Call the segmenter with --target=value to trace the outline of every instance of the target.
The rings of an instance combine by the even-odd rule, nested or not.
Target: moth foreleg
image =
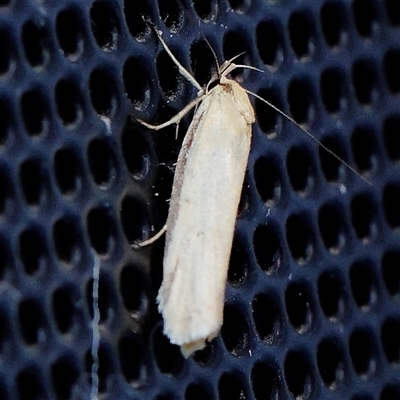
[[[136,249],[142,248],[152,244],[158,240],[167,230],[167,224],[165,224],[161,229],[160,231],[155,234],[155,235],[148,239],[140,242],[133,243],[131,246]]]
[[[146,127],[153,130],[159,130],[173,124],[178,124],[183,117],[193,108],[198,104],[204,99],[205,95],[200,95],[200,96],[191,101],[191,102],[169,120],[161,124],[155,125],[150,124],[140,119],[136,119],[136,122],[137,121]]]

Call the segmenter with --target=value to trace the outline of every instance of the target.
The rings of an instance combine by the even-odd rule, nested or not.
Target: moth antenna
[[[240,65],[234,64],[235,66],[235,68],[241,68],[254,70],[259,72],[264,73],[264,71],[258,68],[251,66],[244,65]]]
[[[219,68],[219,72],[221,76],[225,76],[227,75],[236,68],[236,64],[233,63],[233,61],[242,55],[246,53],[243,52],[235,56],[229,60],[225,60],[221,66]]]
[[[154,31],[162,45],[167,53],[171,58],[178,68],[179,71],[181,75],[185,77],[197,90],[202,93],[203,89],[200,85],[183,65],[178,61],[165,42],[162,38],[160,33],[156,28],[151,22],[148,22]]]
[[[268,105],[277,112],[297,127],[310,138],[319,145],[319,146],[330,154],[343,164],[344,166],[354,173],[365,182],[372,186],[372,183],[358,172],[344,160],[322,143],[313,135],[305,129],[298,123],[292,118],[271,103],[264,99],[260,96],[254,93],[244,89],[247,93],[253,96]]]
[[[226,63],[231,64],[232,64],[234,60],[235,60],[246,53],[247,52],[242,52],[240,53],[228,60],[226,60]]]
[[[241,68],[254,70],[258,72],[264,73],[264,71],[255,67],[251,66],[234,64],[235,63],[230,63],[232,64],[228,65],[222,69],[222,75],[226,75],[238,68]],[[228,63],[232,60],[230,60],[225,63]],[[224,66],[225,62],[223,65]]]
[[[215,52],[210,43],[202,31],[198,28],[197,23],[197,22],[193,17],[193,16],[189,11],[187,5],[184,3],[187,3],[180,0],[176,0],[179,5],[181,6],[185,13],[185,14],[192,23],[192,26],[195,27],[202,37],[207,45],[209,49],[210,49],[214,59],[216,68],[216,72],[218,79],[222,76],[220,76],[219,68],[220,64],[218,60],[218,58]]]
[[[218,76],[219,79],[221,76],[219,69],[220,69],[220,65],[216,54],[210,43],[206,37],[202,34],[204,40],[211,51],[212,54],[215,62],[216,68],[216,72]]]

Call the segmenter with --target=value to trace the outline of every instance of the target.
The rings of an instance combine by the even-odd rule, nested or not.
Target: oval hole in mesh
[[[151,98],[150,83],[150,75],[152,71],[149,70],[140,59],[133,57],[129,57],[124,64],[122,75],[126,94],[132,105],[136,110],[140,111],[149,106]]]
[[[25,341],[28,345],[34,345],[42,343],[46,340],[46,335],[44,329],[44,316],[40,306],[35,300],[31,299],[25,299],[21,301],[18,307],[18,318],[22,336]]]
[[[146,376],[146,370],[144,348],[142,341],[137,335],[129,332],[121,337],[118,342],[118,350],[120,366],[124,377],[127,382],[134,387],[140,387]]]
[[[398,229],[400,226],[400,209],[398,206],[400,203],[400,184],[396,183],[390,183],[385,186],[383,190],[382,200],[383,202],[383,210],[388,224],[390,228],[394,229]]]
[[[385,148],[392,162],[400,162],[400,116],[396,115],[387,118],[384,123],[383,127],[383,131]]]
[[[396,50],[389,50],[384,57],[384,71],[387,84],[390,91],[395,94],[399,93],[400,89],[400,77],[398,73],[400,69],[400,51]]]
[[[376,153],[377,147],[374,137],[376,137],[376,133],[368,127],[360,126],[355,128],[352,134],[351,139],[351,148],[353,153],[353,157],[356,164],[357,168],[361,173],[369,171],[376,171],[378,162]]]
[[[343,181],[347,168],[335,157],[320,146],[319,145],[318,149],[321,167],[324,174],[325,178],[328,182],[336,182]],[[346,161],[346,154],[344,150],[345,146],[339,138],[335,137],[337,134],[333,134],[330,136],[324,137],[320,142],[325,146],[341,159]]]
[[[217,0],[193,0],[193,6],[197,14],[202,20],[207,21],[213,20],[216,17],[218,9],[218,5],[216,1]]]
[[[110,254],[114,250],[116,245],[115,230],[115,217],[112,212],[108,207],[95,207],[88,214],[86,224],[91,245],[96,252],[101,255]]]
[[[202,86],[207,85],[212,77],[213,71],[215,71],[217,67],[215,59],[209,46],[205,40],[201,40],[193,43],[190,48],[190,52],[191,68],[194,74],[196,81]]]
[[[244,246],[238,239],[234,238],[231,253],[229,266],[228,273],[228,281],[232,284],[236,286],[242,285],[245,279],[248,274],[248,270],[249,266],[248,256]]]
[[[290,350],[285,358],[284,365],[284,374],[287,386],[291,394],[295,398],[307,398],[312,395],[314,388],[315,381],[310,363],[311,357],[299,351]]]
[[[235,63],[239,65],[250,65],[249,58],[252,54],[249,50],[249,48],[244,31],[226,31],[228,32],[224,35],[223,42],[223,54],[225,60],[229,60],[234,57],[240,55],[238,54],[245,53],[235,59]],[[234,78],[240,76],[247,76],[251,72],[247,69],[240,68],[233,71],[230,75]]]
[[[376,341],[367,329],[358,328],[353,331],[350,336],[348,345],[351,359],[353,367],[356,373],[365,379],[371,376],[376,371],[377,365],[376,352],[375,345]]]
[[[291,282],[288,286],[285,293],[285,306],[288,317],[291,324],[298,332],[302,334],[310,330],[314,320],[314,314],[311,294],[309,293],[309,289],[305,284]]]
[[[99,115],[108,116],[112,116],[116,111],[118,103],[118,98],[117,88],[114,81],[108,72],[107,73],[99,69],[95,69],[95,70],[91,72],[89,79],[89,92],[91,101],[94,109]]]
[[[351,202],[351,218],[353,226],[358,238],[365,243],[366,242],[377,236],[377,226],[375,220],[377,213],[371,201],[373,197],[369,194],[361,194],[354,196]]]
[[[156,61],[156,65],[159,82],[161,88],[166,97],[170,100],[174,100],[180,97],[181,93],[182,95],[184,85],[186,85],[181,74],[180,74],[177,66],[166,52],[164,49],[159,54]],[[179,60],[183,49],[181,49],[179,53],[176,49],[171,49],[171,50],[175,57]]]
[[[185,392],[185,400],[211,400],[215,398],[210,394],[209,389],[208,389],[206,384],[192,383],[187,388]]]
[[[381,327],[381,341],[384,351],[386,357],[389,363],[399,366],[400,364],[400,317],[387,317]]]
[[[261,198],[267,207],[272,207],[277,205],[281,197],[282,191],[282,186],[280,172],[278,166],[278,160],[274,159],[268,159],[264,157],[260,157],[256,162],[254,166],[254,177],[256,185],[257,190]]]
[[[146,312],[149,304],[146,291],[147,283],[144,275],[137,266],[130,264],[124,267],[121,272],[119,282],[120,292],[125,306],[129,311],[133,317],[135,317]]]
[[[125,235],[127,239],[131,244],[137,241],[145,240],[145,234],[147,233],[146,238],[152,237],[152,231],[151,233],[147,223],[146,212],[144,205],[138,200],[130,196],[126,196],[123,200],[121,204],[120,213],[120,218]]]
[[[94,139],[89,145],[87,151],[90,172],[95,183],[102,188],[105,188],[118,179],[118,175],[116,161],[113,150],[107,141],[98,139]]]
[[[270,225],[260,225],[254,232],[253,241],[254,247],[254,251],[258,264],[262,270],[269,274],[276,274],[279,269],[280,269],[283,255],[280,243],[280,235],[276,228]]]
[[[345,309],[345,302],[346,288],[345,283],[338,272],[335,270],[327,271],[321,274],[318,280],[318,293],[320,305],[325,316],[331,319],[335,320],[343,316]]]
[[[398,26],[400,23],[400,4],[396,1],[398,0],[384,0],[384,3],[386,8],[386,12],[391,24],[394,26]]]
[[[36,90],[32,90],[24,93],[21,98],[21,104],[20,104],[22,116],[28,136],[38,136],[42,134],[46,131],[48,127],[47,114],[47,101],[44,96],[40,91]]]
[[[54,173],[56,178],[56,182],[58,186],[61,193],[65,195],[71,195],[79,190],[83,187],[83,183],[82,168],[81,163],[73,149],[64,148],[66,149],[59,149],[56,153],[54,157]]]
[[[8,244],[5,238],[1,236],[0,237],[0,281],[4,279],[8,268],[10,268],[12,264],[13,256]],[[0,335],[1,337],[1,332]]]
[[[271,365],[264,362],[257,362],[253,367],[251,373],[251,382],[255,400],[261,400],[268,399],[275,400],[280,399],[283,393],[281,393],[280,384],[281,381],[279,367],[275,363]]]
[[[299,195],[303,197],[308,195],[315,184],[315,174],[313,165],[313,161],[311,155],[305,149],[297,147],[292,147],[287,154],[287,158],[286,163],[288,176],[293,189]]]
[[[52,307],[53,315],[58,329],[63,335],[70,331],[73,325],[75,317],[74,315],[76,310],[73,300],[73,296],[72,289],[68,287],[60,287],[53,292],[52,299]]]
[[[313,21],[305,15],[301,13],[296,11],[291,14],[289,20],[288,25],[289,35],[291,43],[292,48],[297,57],[297,58],[301,59],[306,57],[310,57],[314,52],[313,33],[314,28],[313,25]]]
[[[19,400],[39,400],[45,398],[45,392],[44,385],[40,371],[40,367],[36,366],[29,368],[22,370],[24,371],[19,372],[16,378],[16,383],[17,389],[19,396]]]
[[[257,333],[260,339],[269,345],[270,345],[276,342],[280,333],[281,327],[281,309],[272,296],[260,293],[254,298],[252,304],[253,319]]]
[[[104,51],[110,51],[116,49],[117,42],[118,38],[118,32],[117,25],[118,23],[117,18],[112,7],[106,3],[101,1],[97,1],[93,3],[90,11],[91,29],[97,43]]]
[[[70,218],[65,217],[57,220],[53,227],[53,239],[57,255],[60,260],[66,263],[72,263],[74,260],[74,264],[78,262],[80,254],[79,243],[82,243],[82,238],[78,228],[75,221]]]
[[[307,130],[312,124],[315,118],[316,110],[315,110],[313,90],[311,84],[303,79],[294,78],[290,83],[287,90],[287,97],[290,109],[290,113],[295,121],[300,124],[304,125]]]
[[[22,29],[22,42],[27,60],[34,67],[39,67],[43,65],[48,60],[49,56],[49,52],[46,48],[46,42],[48,39],[49,35],[42,26],[38,26],[32,21],[27,21],[24,25]]]
[[[11,180],[6,171],[0,171],[0,214],[8,214],[11,210],[14,204],[15,204],[13,198],[12,193],[13,195],[13,190]]]
[[[248,346],[249,342],[248,324],[245,318],[240,310],[238,305],[231,305],[227,304],[224,308],[224,312],[223,325],[221,329],[221,335],[225,345],[226,349],[233,355],[238,357],[244,353]]]
[[[363,60],[359,60],[354,63],[352,69],[352,78],[354,90],[356,95],[357,99],[361,105],[370,105],[377,100],[378,95],[377,91],[376,84],[378,80],[376,67],[372,61]]]
[[[12,42],[6,30],[0,30],[0,76],[7,74],[10,70],[13,63],[13,47]]]
[[[83,111],[81,103],[80,94],[78,90],[75,86],[74,82],[67,80],[60,80],[57,84],[55,88],[55,97],[58,113],[64,125],[69,128],[75,128],[82,121],[83,117]]]
[[[326,110],[330,113],[335,114],[339,112],[344,110],[347,106],[347,99],[343,96],[345,96],[345,88],[346,84],[345,79],[343,75],[340,70],[333,68],[326,68],[322,73],[320,77],[320,87],[321,97],[324,104]]]
[[[158,6],[160,14],[161,19],[168,29],[174,32],[178,32],[183,22],[182,5],[179,0],[172,0],[166,1],[162,0],[158,0]]]
[[[146,176],[149,171],[152,158],[150,153],[149,144],[145,133],[144,133],[128,122],[123,129],[121,140],[121,148],[125,163],[131,175],[136,179],[140,179]]]
[[[243,378],[237,374],[228,373],[224,373],[219,380],[218,384],[218,388],[219,400],[238,400],[247,399],[248,395],[246,389],[246,385]]]
[[[123,9],[124,18],[130,33],[136,40],[143,41],[146,35],[149,33],[150,29],[146,21],[147,21],[150,16],[151,12],[150,7],[148,1],[144,0],[135,0],[134,2],[131,0],[124,0]]]
[[[28,228],[21,233],[19,237],[19,245],[20,259],[24,267],[25,272],[29,275],[31,275],[39,271],[45,271],[48,263],[47,247],[44,239],[41,230],[33,228]]]
[[[284,44],[282,28],[278,23],[272,20],[263,21],[257,25],[256,32],[257,49],[261,59],[265,65],[275,71],[281,66],[284,60]]]
[[[391,296],[400,296],[400,252],[396,250],[389,250],[383,255],[381,262],[381,267],[383,278],[383,280],[388,291]]]
[[[321,9],[320,16],[320,21],[323,33],[325,40],[329,47],[334,47],[338,46],[345,41],[346,36],[344,15],[345,11],[343,6],[343,4],[332,1],[330,2],[324,2]]]
[[[56,33],[59,45],[65,57],[72,61],[76,61],[82,54],[84,50],[84,38],[81,18],[75,10],[71,9],[67,9],[60,11],[56,18]]]
[[[161,327],[158,327],[155,332],[153,336],[153,349],[155,358],[158,368],[162,373],[175,376],[179,375],[183,368],[184,364],[184,360],[179,347],[171,344],[169,340],[162,332]]]
[[[344,212],[337,207],[329,204],[324,204],[320,209],[318,215],[318,224],[321,237],[326,248],[333,254],[338,254],[342,250],[346,243],[345,229],[343,219]]]
[[[270,106],[264,102],[256,98],[255,101],[255,105],[256,121],[259,125],[261,130],[266,134],[267,138],[272,139],[276,138],[276,136],[280,134],[283,128],[282,119],[283,117],[278,113]],[[264,89],[257,92],[257,95],[264,99],[279,109],[283,110],[278,89],[272,89],[266,90]]]
[[[317,364],[319,372],[324,383],[329,389],[333,390],[337,389],[338,385],[343,381],[345,374],[344,366],[345,366],[344,360],[345,356],[342,348],[337,345],[336,341],[325,339],[318,344],[317,353]]]
[[[372,36],[373,32],[376,27],[375,25],[376,23],[375,19],[378,14],[376,8],[371,0],[353,0],[352,6],[353,16],[356,28],[359,34],[364,38]]]
[[[77,361],[73,360],[68,357],[63,357],[56,360],[51,366],[51,373],[52,383],[55,395],[57,400],[66,399],[71,398],[73,386],[78,379],[80,371],[77,370]]]
[[[400,386],[398,382],[396,383],[387,385],[382,391],[379,400],[396,400],[400,398]]]
[[[313,237],[312,233],[309,226],[306,222],[305,216],[301,215],[292,215],[287,219],[286,226],[286,238],[287,244],[291,252],[292,257],[301,265],[305,264],[309,262],[314,252]]]
[[[11,128],[11,124],[15,117],[14,118],[13,112],[9,103],[8,99],[4,98],[6,99],[0,99],[0,145],[2,145],[6,142],[10,132]],[[1,43],[0,45],[0,52],[1,50]],[[0,40],[1,42],[1,38],[0,36]],[[1,53],[0,56],[1,58]],[[1,64],[1,59],[0,62]]]
[[[31,159],[23,162],[20,168],[20,180],[23,193],[27,204],[32,206],[36,206],[43,200],[44,190],[44,182],[45,180],[44,171],[41,160]]]

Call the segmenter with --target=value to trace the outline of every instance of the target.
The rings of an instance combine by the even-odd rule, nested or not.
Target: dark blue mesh
[[[0,0],[0,399],[89,399],[92,366],[93,268],[100,261],[98,304],[100,312],[99,391],[101,399],[213,400],[266,399],[400,399],[400,4],[395,0],[192,0],[124,0],[48,0]],[[262,102],[254,100],[257,117],[230,264],[222,333],[205,349],[186,361],[162,333],[162,322],[154,301],[162,276],[163,239],[151,247],[136,251],[129,245],[153,234],[165,224],[175,162],[190,116],[181,121],[178,141],[173,127],[153,134],[134,121],[136,117],[154,123],[166,121],[196,95],[161,47],[145,20],[150,19],[162,32],[173,53],[204,85],[214,68],[214,59],[202,36],[206,36],[221,61],[244,51],[238,62],[264,69],[264,74],[244,69],[235,76],[244,86],[280,107],[373,184],[369,185]]]

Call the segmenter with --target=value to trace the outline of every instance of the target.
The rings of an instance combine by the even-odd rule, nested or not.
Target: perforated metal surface
[[[395,0],[297,0],[200,0],[177,2],[172,0],[78,1],[0,0],[0,399],[88,399],[90,391],[93,302],[93,266],[100,259],[100,342],[99,397],[103,399],[316,399],[400,399],[400,4]],[[151,248],[132,250],[130,244],[157,231],[165,223],[175,162],[190,116],[181,122],[178,141],[173,127],[153,134],[131,120],[130,115],[153,123],[165,121],[195,96],[195,91],[180,75],[144,20],[149,18],[161,31],[175,55],[204,85],[215,65],[201,34],[205,34],[221,61],[245,51],[239,62],[265,70],[264,74],[246,70],[235,77],[246,87],[282,108],[371,182],[370,186],[330,156],[301,132],[259,101],[254,102],[257,116],[229,271],[224,322],[219,338],[187,361],[162,333],[162,323],[154,301],[162,276],[163,239]]]

